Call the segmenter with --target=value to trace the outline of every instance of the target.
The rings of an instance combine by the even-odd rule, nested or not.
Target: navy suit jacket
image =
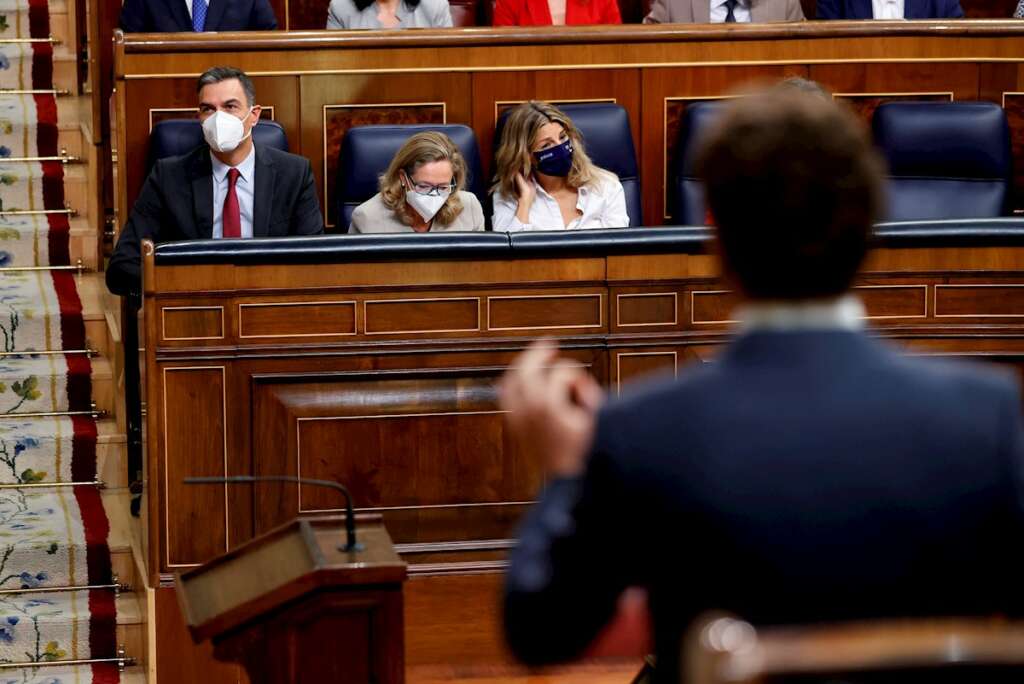
[[[106,273],[107,287],[116,295],[138,294],[140,283],[141,257],[141,241],[147,237],[157,243],[211,238],[213,229],[213,181],[209,147],[204,144],[185,155],[161,159],[156,162],[137,198],[109,261]],[[253,238],[323,234],[324,226],[310,162],[304,157],[256,144]]]
[[[192,20],[185,0],[125,0],[120,17],[120,27],[126,32],[132,33],[147,32],[193,32]],[[206,31],[274,30],[278,27],[275,14],[268,0],[210,0],[205,26]]]
[[[650,387],[602,409],[586,474],[581,479],[553,481],[524,519],[506,578],[505,619],[508,642],[521,660],[538,665],[578,656],[613,614],[619,594],[627,585],[647,588],[654,621],[659,681],[676,683],[682,633],[697,614],[714,609],[730,611],[759,625],[899,615],[1021,613],[1020,577],[1024,575],[1024,503],[1021,498],[1024,449],[1020,394],[1015,383],[997,370],[905,357],[858,332],[755,332],[739,337],[716,361],[687,372],[682,378]]]
[[[839,20],[873,19],[872,0],[817,0],[816,19]],[[964,14],[958,0],[904,0],[904,19],[934,19],[963,18]]]

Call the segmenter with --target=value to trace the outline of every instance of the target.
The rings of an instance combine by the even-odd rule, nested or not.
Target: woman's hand
[[[533,203],[536,197],[536,190],[532,181],[527,179],[522,173],[517,173],[515,177],[516,188],[518,197],[518,204],[515,215],[521,224],[530,224],[530,211]]]

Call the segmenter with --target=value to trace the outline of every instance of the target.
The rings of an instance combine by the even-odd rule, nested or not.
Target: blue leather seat
[[[466,162],[468,174],[466,190],[475,194],[482,203],[486,197],[485,179],[482,170],[478,144],[473,130],[467,126],[458,124],[442,125],[423,124],[419,125],[382,125],[353,127],[347,131],[342,141],[339,156],[334,200],[336,232],[347,232],[355,208],[375,195],[378,191],[379,176],[384,173],[394,156],[409,137],[422,131],[437,131],[446,134],[461,152]]]
[[[158,159],[186,154],[205,142],[202,129],[198,119],[170,119],[155,123],[150,134],[149,149],[147,160],[147,172]],[[285,151],[289,149],[285,131],[279,123],[267,120],[260,120],[253,129],[252,136],[256,143]]]
[[[1012,178],[1012,154],[1008,124],[1004,111],[997,104],[985,102],[891,102],[880,105],[874,112],[872,123],[875,140],[889,163],[888,210],[885,219],[891,221],[994,217],[1006,214],[1009,206]]]
[[[617,175],[623,187],[631,227],[643,225],[640,180],[628,113],[622,106],[612,103],[571,103],[557,106],[569,117],[580,132],[588,155],[596,165]],[[497,150],[508,114],[512,110],[506,109],[500,116],[496,126],[494,144]]]
[[[702,139],[719,115],[723,107],[723,103],[718,101],[693,102],[686,106],[680,126],[673,168],[669,170],[669,178],[667,183],[670,189],[670,212],[676,225],[705,226],[706,210],[703,181],[695,174],[694,165]]]

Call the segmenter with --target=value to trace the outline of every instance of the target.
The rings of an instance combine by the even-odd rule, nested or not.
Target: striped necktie
[[[208,8],[206,0],[192,0],[192,10],[193,30],[196,32],[204,32]]]

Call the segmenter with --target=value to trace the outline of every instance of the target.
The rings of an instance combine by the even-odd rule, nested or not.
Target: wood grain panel
[[[679,362],[679,353],[675,350],[643,350],[641,351],[623,351],[615,353],[616,375],[615,393],[621,392],[623,385],[629,381],[658,373],[670,373],[675,376],[678,372]]]
[[[451,73],[430,77],[414,74],[367,74],[304,75],[300,77],[303,151],[312,164],[322,204],[328,209],[334,190],[334,175],[341,138],[345,130],[353,125],[376,123],[470,123],[470,78],[468,74]],[[333,226],[333,216],[328,215],[329,224]],[[357,107],[353,105],[372,105],[368,107]]]
[[[155,626],[156,639],[151,645],[155,652],[155,666],[163,682],[202,682],[206,684],[248,684],[248,678],[240,666],[220,662],[214,658],[212,645],[209,641],[196,645],[190,636],[180,609],[174,586],[161,586],[153,589],[155,613],[148,616]]]
[[[1024,285],[1009,284],[1005,285],[967,284],[958,284],[944,285],[940,284],[935,286],[935,317],[950,317],[988,318],[995,317],[1024,317]]]
[[[240,303],[238,308],[239,338],[318,337],[356,335],[356,305],[354,301],[295,302]]]
[[[671,186],[668,174],[678,140],[680,119],[687,103],[724,96],[740,88],[759,83],[770,83],[789,76],[807,76],[807,67],[800,65],[776,66],[713,66],[696,69],[680,67],[642,70],[643,116],[640,129],[642,154],[641,163],[643,186],[644,226],[662,225],[669,216],[666,189]]]
[[[225,335],[224,308],[220,306],[201,307],[165,307],[161,308],[162,324],[162,340],[167,341],[183,341],[224,339]]]
[[[166,519],[166,535],[167,565],[172,566],[201,562],[227,550],[228,542],[226,531],[226,488],[218,486],[186,486],[181,480],[191,476],[226,476],[226,380],[224,367],[168,367],[163,369],[164,409],[162,426],[165,455],[165,482],[164,515]]]
[[[616,328],[654,327],[677,326],[679,321],[679,297],[677,292],[661,292],[659,293],[621,293],[615,294],[615,300]]]
[[[897,97],[922,93],[942,93],[953,92],[953,100],[972,100],[978,98],[979,66],[975,63],[965,62],[944,63],[940,69],[933,63],[923,60],[919,62],[905,62],[884,64],[870,63],[815,64],[809,66],[809,78],[818,82],[830,92],[848,95],[872,95]]]
[[[366,334],[419,334],[445,332],[474,331],[480,330],[480,297],[469,298],[372,300],[364,302],[364,327]]]
[[[928,314],[927,300],[928,290],[926,285],[893,285],[891,286],[858,286],[855,290],[857,297],[860,298],[865,307],[868,319],[905,318],[925,318]]]
[[[691,292],[691,324],[723,324],[733,321],[733,311],[740,301],[732,291],[718,290],[699,290]]]
[[[598,329],[604,327],[603,304],[604,299],[601,293],[589,294],[541,295],[491,296],[487,298],[487,320],[488,330],[497,331],[563,329],[593,328]]]
[[[1014,161],[1014,193],[1013,208],[1018,209],[1024,209],[1024,89],[1017,91],[1004,93],[1002,97],[1002,103],[1009,125]]]

